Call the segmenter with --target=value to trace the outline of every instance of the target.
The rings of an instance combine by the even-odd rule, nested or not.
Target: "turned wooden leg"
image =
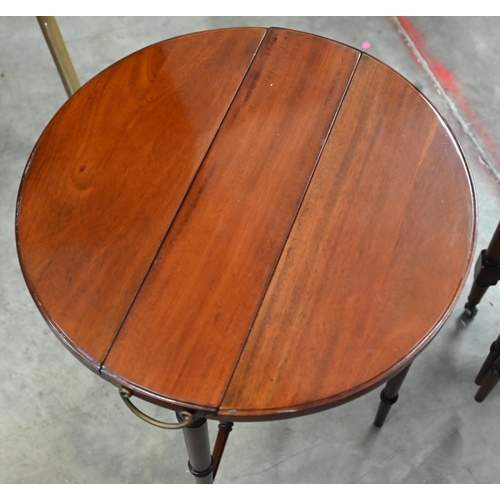
[[[481,300],[488,289],[488,286],[484,287],[479,285],[474,280],[470,293],[468,297],[467,302],[464,307],[465,307],[465,312],[467,316],[471,318],[475,316],[478,311],[477,306]]]
[[[394,377],[388,381],[380,396],[381,401],[375,418],[374,425],[381,428],[392,406],[398,399],[398,394],[401,387],[410,368],[411,363]]]
[[[500,380],[500,358],[498,358],[492,365],[491,363],[491,368],[487,372],[485,376],[482,381],[481,385],[475,396],[475,400],[478,402],[482,402],[485,399],[498,383]]]
[[[490,348],[490,351],[478,374],[476,377],[475,382],[477,385],[481,385],[484,379],[490,370],[493,364],[500,356],[500,334],[495,342],[493,342]]]
[[[222,457],[229,435],[232,430],[234,424],[231,422],[220,422],[218,433],[214,449],[213,454],[210,453],[209,437],[208,433],[207,422],[205,418],[200,418],[188,426],[183,428],[183,432],[189,459],[188,463],[188,467],[197,484],[212,484],[216,476]],[[182,417],[178,414],[178,420],[182,422]]]
[[[215,479],[222,457],[229,435],[232,430],[234,424],[231,422],[220,422],[218,429],[218,433],[213,453],[213,478]]]
[[[465,311],[470,317],[474,317],[477,312],[477,306],[489,287],[497,284],[500,279],[500,223],[499,223],[487,249],[481,252],[476,263],[474,281],[465,307]]]
[[[188,426],[183,428],[184,437],[189,460],[188,465],[189,470],[194,477],[195,484],[213,484],[213,462],[210,449],[207,422],[205,418],[200,418]],[[182,418],[178,414],[178,419]]]

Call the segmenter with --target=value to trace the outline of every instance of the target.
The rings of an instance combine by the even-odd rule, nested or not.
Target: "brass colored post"
[[[79,82],[56,21],[53,16],[36,16],[56,65],[58,71],[69,98],[80,86]]]

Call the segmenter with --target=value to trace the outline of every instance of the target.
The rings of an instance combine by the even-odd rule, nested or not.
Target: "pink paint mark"
[[[366,41],[362,43],[362,48],[365,49],[369,49],[371,46],[370,42]]]
[[[449,92],[467,119],[473,126],[477,134],[497,163],[500,165],[500,156],[488,130],[484,126],[472,107],[467,100],[462,94],[455,80],[455,75],[441,63],[427,54],[425,44],[415,28],[407,17],[403,16],[397,18],[399,22],[437,79],[441,84],[445,90]],[[408,48],[413,59],[418,65],[419,63],[413,52]],[[397,29],[397,27],[389,17],[389,19],[392,25]]]
[[[431,68],[433,72],[444,88],[452,93],[452,95],[457,96],[461,94],[455,82],[453,73],[450,71],[440,63],[438,61],[432,60],[431,63]]]

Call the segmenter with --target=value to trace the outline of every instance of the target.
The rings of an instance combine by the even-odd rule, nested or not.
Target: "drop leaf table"
[[[115,63],[85,84],[65,103],[45,129],[30,156],[19,190],[16,223],[18,254],[26,283],[38,308],[58,338],[87,367],[116,386],[126,405],[142,418],[158,426],[183,428],[192,472],[198,482],[212,482],[233,422],[297,417],[343,404],[386,382],[375,424],[381,427],[414,358],[430,343],[453,309],[469,272],[476,231],[476,202],[471,177],[459,144],[444,120],[424,96],[394,70],[363,52],[319,36],[280,28],[234,28],[188,34],[149,46]],[[166,425],[143,414],[131,400],[139,398],[178,412]],[[222,422],[213,455],[208,442],[206,418]]]

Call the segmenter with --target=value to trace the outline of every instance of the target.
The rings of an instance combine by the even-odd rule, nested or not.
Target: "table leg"
[[[498,383],[500,380],[500,359],[498,359],[492,363],[490,368],[486,374],[483,379],[480,387],[477,392],[474,399],[478,402],[482,402],[489,394]]]
[[[189,470],[194,477],[197,484],[213,484],[213,462],[210,449],[207,422],[205,418],[201,418],[196,420],[190,425],[182,429],[184,436],[189,460],[188,463]]]
[[[499,382],[500,378],[500,334],[494,343],[493,342],[490,348],[490,352],[482,366],[475,380],[475,383],[481,386],[475,396],[475,400],[478,402],[482,402]]]
[[[219,427],[218,425],[219,430],[214,448],[213,455],[213,475],[214,479],[215,479],[222,457],[229,435],[232,430],[234,424],[231,422],[220,422]]]
[[[495,342],[493,342],[490,348],[490,351],[478,374],[476,377],[475,382],[477,385],[481,385],[486,376],[495,362],[500,356],[500,334]]]
[[[500,223],[499,223],[487,249],[482,251],[479,256],[476,265],[474,275],[474,281],[467,302],[465,306],[465,310],[470,317],[474,317],[477,312],[477,306],[486,292],[488,287],[496,285],[500,278]]]
[[[381,400],[375,420],[374,425],[381,428],[392,406],[398,399],[398,393],[409,370],[411,365],[411,363],[394,377],[388,381],[385,387],[382,391],[380,395]]]

